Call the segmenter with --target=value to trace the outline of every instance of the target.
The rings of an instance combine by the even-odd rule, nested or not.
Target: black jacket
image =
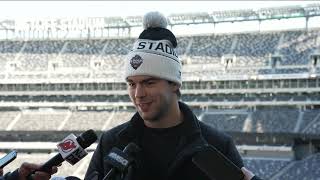
[[[211,127],[198,120],[196,117],[186,104],[179,102],[180,108],[184,115],[184,123],[187,123],[184,127],[185,135],[181,137],[177,146],[180,150],[174,161],[172,163],[168,168],[167,174],[168,180],[174,180],[178,179],[191,180],[199,179],[204,180],[209,180],[209,178],[199,169],[192,163],[191,158],[193,154],[202,150],[210,145],[213,146],[221,152],[240,168],[243,167],[243,162],[230,136]],[[135,142],[139,147],[139,139],[140,139],[143,126],[143,121],[137,112],[130,121],[116,127],[102,134],[98,146],[94,153],[85,176],[85,180],[97,179],[102,180],[103,178],[111,168],[107,163],[104,163],[104,159],[113,146],[123,150],[126,145],[131,142]],[[130,179],[139,179],[144,168],[142,167],[137,167],[134,174]]]

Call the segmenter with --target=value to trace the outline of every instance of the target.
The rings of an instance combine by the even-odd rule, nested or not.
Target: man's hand
[[[244,175],[245,175],[244,180],[251,180],[254,176],[254,174],[250,171],[244,167],[241,168],[241,169]]]
[[[27,176],[34,171],[35,172],[32,176],[32,179],[35,180],[49,180],[51,177],[51,175],[57,172],[57,167],[53,167],[51,173],[51,174],[45,172],[39,171],[35,171],[36,170],[40,168],[42,166],[40,165],[29,163],[24,162],[20,167],[18,170],[19,174],[19,180],[27,180]]]

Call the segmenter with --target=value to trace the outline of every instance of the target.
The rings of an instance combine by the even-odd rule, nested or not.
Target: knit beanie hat
[[[180,87],[182,83],[181,78],[181,62],[176,53],[174,49],[177,47],[177,43],[176,38],[172,32],[166,28],[167,26],[167,21],[165,17],[158,12],[148,12],[143,18],[143,24],[144,30],[134,44],[132,49],[127,55],[125,59],[125,78],[131,76],[142,75],[146,75],[168,80],[176,83],[180,85]]]

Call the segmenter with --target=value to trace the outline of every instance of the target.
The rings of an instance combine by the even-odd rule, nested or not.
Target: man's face
[[[137,76],[131,76],[127,78],[127,82],[129,94],[131,100],[134,104],[138,112],[142,118],[146,121],[152,122],[157,121],[166,116],[169,110],[175,101],[175,92],[177,88],[174,83],[170,83],[166,80],[157,78],[150,76],[141,75]]]

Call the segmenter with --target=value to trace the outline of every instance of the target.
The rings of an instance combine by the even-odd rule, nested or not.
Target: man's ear
[[[181,88],[181,85],[178,84],[174,82],[170,81],[167,82],[170,84],[170,85],[173,91],[176,92]]]
[[[170,86],[171,85],[173,91],[177,91],[180,87],[180,85],[174,82],[170,81],[169,82]]]

